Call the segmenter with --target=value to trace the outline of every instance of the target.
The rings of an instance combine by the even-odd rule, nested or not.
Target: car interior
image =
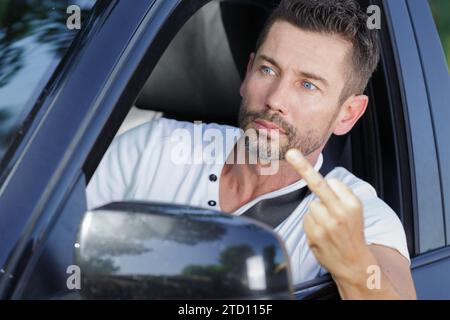
[[[138,125],[162,116],[183,121],[195,121],[212,122],[237,126],[237,117],[241,99],[239,92],[239,87],[244,77],[250,53],[254,50],[258,35],[276,2],[272,1],[249,2],[241,1],[211,1],[201,8],[183,25],[166,49],[144,86],[117,133],[120,134]],[[391,50],[387,36],[382,34],[382,61],[369,83],[366,93],[370,99],[368,110],[352,131],[343,136],[332,136],[323,152],[324,160],[323,167],[326,172],[337,166],[342,166],[374,186],[379,196],[389,204],[403,221],[408,239],[408,247],[413,255],[412,223],[408,213],[407,189],[402,191],[403,196],[399,196],[399,189],[407,187],[391,177],[407,176],[407,172],[398,165],[395,157],[394,132],[401,130],[401,121],[396,122],[391,107],[401,103],[400,97],[387,85],[388,79],[396,80],[393,66],[389,65]],[[369,5],[368,1],[360,0],[363,9]],[[400,108],[394,108],[401,118]]]

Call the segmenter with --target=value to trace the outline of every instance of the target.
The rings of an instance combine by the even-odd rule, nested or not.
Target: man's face
[[[267,148],[274,147],[275,143],[279,143],[278,153],[272,154],[272,158],[283,159],[287,150],[294,147],[300,149],[306,156],[322,148],[334,130],[337,116],[340,110],[339,99],[347,78],[345,72],[350,66],[347,58],[351,45],[339,37],[330,35],[303,31],[296,27],[284,21],[276,21],[272,26],[264,42],[256,54],[251,57],[245,79],[241,86],[242,103],[239,116],[239,125],[243,130],[254,129],[257,133],[257,138],[249,141],[248,149],[254,153],[259,148]],[[267,131],[277,126],[279,130]]]

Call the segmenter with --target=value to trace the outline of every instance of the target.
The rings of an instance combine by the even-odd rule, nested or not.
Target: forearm
[[[334,277],[337,286],[342,299],[389,300],[396,300],[400,299],[404,300],[409,299],[414,299],[414,297],[402,292],[395,287],[389,278],[380,267],[374,255],[368,252],[365,256],[361,258],[361,263],[354,267],[354,269],[347,273],[347,276],[339,278]],[[373,270],[377,270],[377,272],[373,272]]]
[[[381,288],[370,288],[366,285],[366,281],[363,281],[359,284],[343,282],[336,282],[341,298],[345,300],[399,300],[412,299],[401,295],[393,286],[387,277],[381,271]]]

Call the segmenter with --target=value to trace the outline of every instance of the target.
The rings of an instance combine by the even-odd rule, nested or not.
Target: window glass
[[[0,165],[2,162],[5,154],[11,146],[14,139],[18,133],[23,133],[22,125],[36,103],[39,96],[72,42],[79,29],[71,27],[77,27],[77,15],[79,16],[80,28],[95,0],[0,0]],[[79,6],[68,8],[72,5]]]

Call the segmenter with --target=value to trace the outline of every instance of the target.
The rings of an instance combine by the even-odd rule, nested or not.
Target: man
[[[222,134],[233,128],[214,124],[200,125],[163,119],[143,125],[120,136],[111,146],[88,187],[88,207],[94,207],[116,200],[131,200],[164,201],[212,208],[238,215],[243,214],[259,201],[268,200],[308,187],[311,191],[275,229],[285,242],[290,257],[294,283],[299,283],[329,272],[335,280],[342,298],[357,299],[414,299],[416,295],[409,267],[409,258],[404,231],[396,214],[379,198],[372,187],[343,168],[335,168],[326,175],[327,181],[318,172],[322,163],[322,151],[331,134],[342,135],[347,133],[364,113],[369,99],[363,92],[379,60],[377,32],[366,27],[367,18],[354,0],[293,0],[282,2],[270,17],[258,41],[255,52],[250,55],[246,76],[240,88],[242,103],[239,116],[239,125],[242,130],[254,130],[256,135],[240,136],[239,141],[215,150],[215,163],[193,162],[196,152],[186,147],[181,153],[179,148],[188,146],[190,139],[174,139],[174,133],[182,131],[195,136],[197,129]],[[368,279],[373,271],[380,270],[379,286],[370,286]],[[245,145],[245,162],[238,162],[239,147]],[[200,133],[201,142],[210,141],[213,134]],[[270,174],[263,173],[268,164],[277,164]],[[248,161],[252,155],[257,155],[257,162]],[[267,216],[277,212],[265,212]]]

